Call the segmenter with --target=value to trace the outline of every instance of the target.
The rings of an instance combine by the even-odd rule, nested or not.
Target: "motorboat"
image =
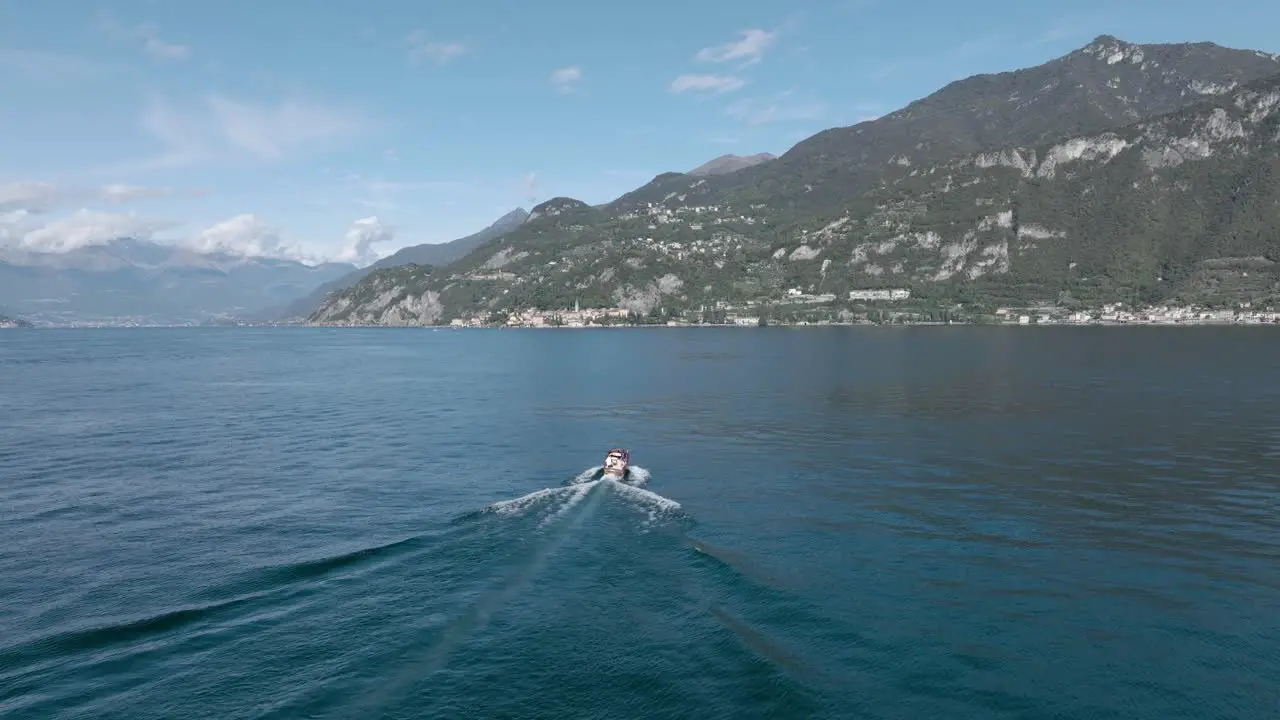
[[[629,452],[621,448],[611,448],[606,454],[602,468],[602,477],[610,477],[614,479],[624,479],[628,477],[630,473],[629,466]]]

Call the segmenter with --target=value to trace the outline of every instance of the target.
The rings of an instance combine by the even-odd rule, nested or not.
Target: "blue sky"
[[[16,0],[0,6],[0,242],[61,250],[124,232],[255,254],[366,261],[405,245],[445,241],[476,231],[505,212],[562,194],[598,204],[640,185],[660,172],[689,169],[723,153],[781,152],[814,132],[884,114],[962,77],[1038,64],[1078,48],[1104,32],[1135,42],[1211,41],[1234,47],[1280,52],[1280,7],[1262,0],[1219,0],[1211,6],[1181,0],[1077,1],[992,0],[985,2],[850,0],[771,2],[756,0],[655,0],[633,3],[364,0],[221,2]]]

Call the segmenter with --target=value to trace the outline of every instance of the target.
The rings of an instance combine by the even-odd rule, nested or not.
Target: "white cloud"
[[[380,257],[374,246],[394,240],[395,230],[383,224],[376,216],[359,219],[352,224],[340,242],[324,246],[305,245],[287,240],[279,228],[252,213],[241,213],[196,232],[161,236],[185,223],[127,213],[114,213],[83,209],[50,220],[37,213],[20,208],[0,211],[0,248],[14,248],[32,252],[63,253],[124,238],[132,238],[185,248],[200,253],[215,253],[244,258],[275,258],[313,265],[325,262],[345,262],[365,266]]]
[[[141,127],[164,146],[161,154],[136,166],[126,166],[132,170],[168,168],[237,160],[278,161],[291,152],[358,133],[363,125],[363,119],[353,112],[306,102],[287,100],[273,105],[237,100],[215,94],[204,98],[203,107],[181,109],[162,99],[152,99],[141,117]]]
[[[719,63],[741,60],[744,66],[757,63],[762,59],[765,52],[773,43],[776,37],[775,33],[756,28],[738,32],[740,39],[702,49],[694,56],[697,61]]]
[[[178,243],[202,253],[217,253],[247,257],[275,257],[302,261],[314,259],[299,247],[284,242],[278,229],[251,213],[244,213],[212,225],[194,236]]]
[[[31,213],[25,210],[19,210],[4,211],[0,210],[0,248],[18,246],[24,234],[29,230],[31,223]]]
[[[160,38],[158,27],[153,23],[144,23],[134,26],[126,26],[119,22],[111,12],[104,10],[99,12],[99,25],[107,34],[120,41],[138,43],[143,50],[154,59],[163,60],[179,60],[187,58],[190,54],[190,48],[184,45],[172,43]]]
[[[439,65],[446,64],[466,52],[467,48],[463,43],[431,40],[424,30],[415,30],[408,35],[406,42],[409,47],[408,56],[409,62],[418,63],[425,61],[432,61]]]
[[[361,266],[365,266],[377,260],[381,254],[372,249],[373,245],[391,242],[395,236],[394,229],[383,225],[375,215],[356,220],[346,234],[342,248],[331,260],[338,262],[346,262]]]
[[[220,253],[236,256],[286,259],[314,265],[324,262],[341,262],[364,266],[376,261],[380,255],[372,246],[394,241],[395,230],[385,225],[375,216],[355,220],[346,233],[337,251],[313,252],[298,244],[286,241],[279,228],[250,213],[245,213],[227,219],[205,229],[193,237],[176,243],[204,253]]]
[[[148,240],[160,231],[176,226],[173,222],[127,214],[114,214],[81,209],[67,216],[22,233],[17,242],[18,246],[33,251],[59,253],[94,245],[100,245],[119,238],[130,237]]]
[[[551,73],[549,80],[558,93],[570,93],[582,79],[582,72],[579,66],[570,66],[558,69]]]
[[[742,88],[746,82],[735,76],[707,75],[699,75],[687,74],[676,77],[671,84],[670,89],[672,93],[699,92],[718,94],[735,91]]]

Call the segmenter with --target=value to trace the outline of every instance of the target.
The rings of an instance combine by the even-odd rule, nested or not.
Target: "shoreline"
[[[951,327],[980,328],[1058,328],[1123,327],[1136,328],[1271,327],[1280,328],[1280,322],[1201,320],[1178,322],[1142,322],[1108,321],[1039,323],[908,322],[900,323],[833,322],[823,323],[780,323],[764,325],[727,323],[723,324],[700,323],[694,324],[637,324],[556,326],[552,325],[469,326],[464,325],[376,324],[350,323],[233,323],[211,324],[108,324],[36,325],[24,327],[0,327],[0,330],[136,329],[251,328],[397,329],[438,330],[546,330],[579,331],[623,329],[632,330],[726,329],[745,330],[780,329]]]
[[[1203,321],[1170,323],[1106,321],[1082,323],[1037,323],[1029,324],[1007,323],[921,322],[897,323],[823,323],[770,324],[765,326],[732,324],[691,324],[669,325],[662,324],[642,325],[570,326],[531,325],[495,326],[411,325],[325,323],[272,326],[287,327],[372,329],[389,328],[447,330],[562,330],[566,331],[624,329],[656,329],[666,330],[710,328],[747,330],[775,329],[850,328],[959,327],[1006,328],[1077,328],[1100,327],[1280,327],[1280,323],[1268,322]],[[266,327],[255,325],[238,325],[233,327]]]

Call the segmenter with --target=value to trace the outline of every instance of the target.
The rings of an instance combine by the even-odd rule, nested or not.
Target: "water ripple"
[[[1274,333],[1203,331],[1008,333],[1003,329],[885,329],[528,333],[228,329],[31,332],[0,339],[0,715],[17,718],[322,717],[860,717],[1255,718],[1280,708],[1280,590],[1278,358]],[[607,446],[624,445],[652,476],[642,489],[583,480]]]

